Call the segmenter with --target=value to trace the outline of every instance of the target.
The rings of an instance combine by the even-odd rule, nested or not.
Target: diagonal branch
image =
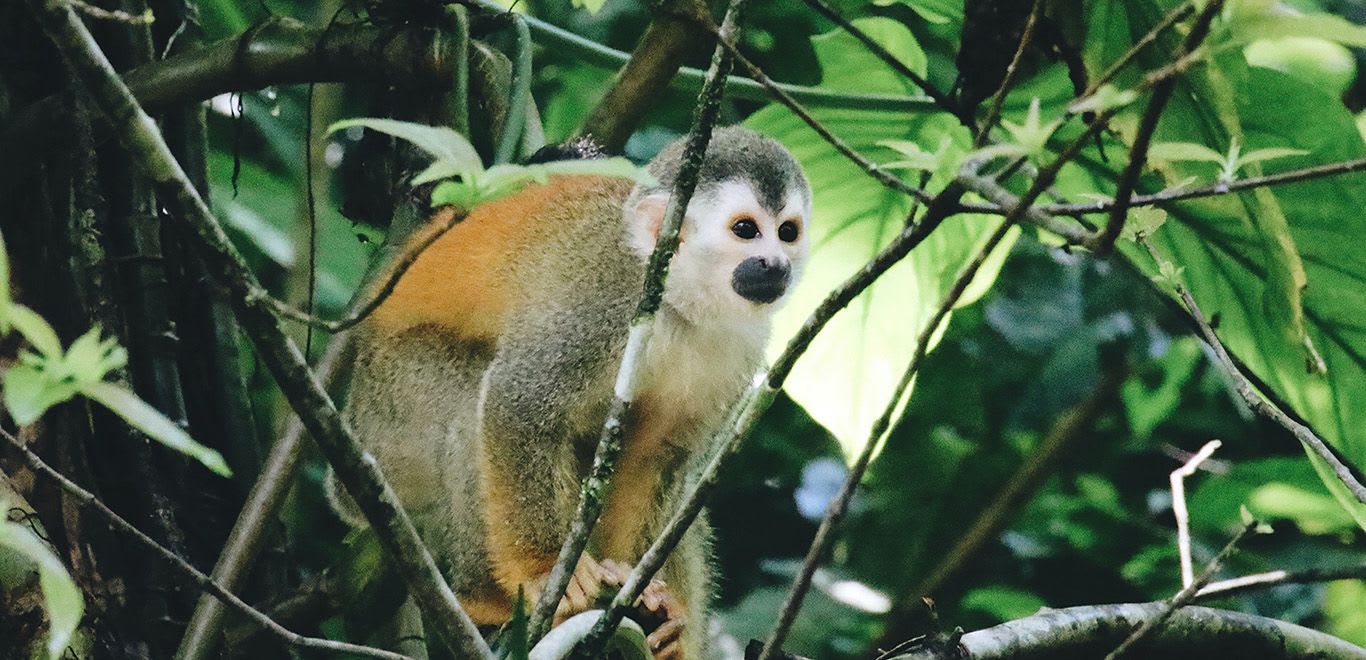
[[[902,76],[910,80],[928,96],[944,111],[967,123],[971,118],[963,117],[961,108],[923,76],[915,72],[899,58],[876,41],[869,35],[840,14],[824,0],[804,0],[808,6],[837,25],[863,44],[873,54]]]
[[[1189,316],[1196,324],[1202,337],[1215,353],[1217,365],[1231,378],[1239,395],[1253,411],[1287,429],[1306,447],[1329,466],[1333,473],[1359,503],[1366,505],[1366,488],[1351,468],[1309,427],[1296,421],[1268,402],[1257,393],[1249,380],[1238,367],[1211,326],[1203,312],[1189,291],[1183,284],[1175,282],[1175,289]],[[1146,239],[1140,242],[1159,264],[1165,260]]]
[[[1234,535],[1215,557],[1210,560],[1198,578],[1189,583],[1169,599],[1163,602],[1163,606],[1156,615],[1148,619],[1130,633],[1115,649],[1105,656],[1105,660],[1115,660],[1133,648],[1164,625],[1174,612],[1191,602],[1202,587],[1207,584],[1223,562],[1231,555],[1245,536],[1255,530],[1259,523],[1252,522],[1247,524]]]
[[[49,465],[6,429],[0,427],[0,434],[19,455],[30,469],[52,480],[80,504],[97,512],[114,528],[132,537],[191,579],[206,592],[239,612],[248,619],[289,645],[301,649],[351,654],[388,660],[408,660],[407,656],[369,647],[318,638],[307,637],[289,630],[225,589],[222,585],[140,530],[106,506],[97,496],[72,481]]]
[[[362,450],[332,401],[311,372],[297,346],[284,333],[277,318],[262,297],[263,290],[169,150],[154,121],[144,112],[72,9],[58,0],[30,0],[29,6],[76,79],[80,81],[97,107],[109,118],[120,141],[156,185],[160,202],[194,235],[208,271],[231,292],[238,320],[283,392],[360,508],[416,599],[446,643],[465,658],[491,657],[491,652],[456,599],[372,456]]]
[[[580,499],[570,530],[544,588],[536,603],[528,628],[532,640],[539,639],[544,633],[577,565],[603,507],[603,500],[621,451],[626,417],[643,371],[644,359],[654,331],[656,314],[662,301],[669,263],[678,247],[683,219],[698,181],[713,128],[719,116],[720,104],[732,63],[724,48],[717,46],[705,84],[697,102],[693,122],[655,246],[647,264],[642,298],[630,323],[626,347],[614,386],[614,396],[601,432],[589,476],[581,486]],[[740,16],[745,0],[732,0],[723,20],[721,33],[728,36],[738,34]]]
[[[1159,120],[1175,89],[1176,77],[1170,77],[1155,83],[1151,96],[1142,116],[1130,150],[1129,159],[1118,180],[1114,203],[1107,222],[1095,246],[1096,253],[1100,256],[1107,256],[1111,251],[1124,226],[1127,213],[1138,178],[1144,168],[1149,148]],[[1218,15],[1223,5],[1223,0],[1212,0],[1203,8],[1174,59],[1178,60],[1195,52],[1208,34],[1214,17]]]
[[[675,0],[668,9],[655,8],[653,21],[645,31],[627,63],[619,70],[607,92],[591,111],[580,130],[580,134],[591,136],[610,152],[619,152],[652,103],[668,88],[698,36],[692,20],[683,15],[704,16],[707,8],[696,0]]]

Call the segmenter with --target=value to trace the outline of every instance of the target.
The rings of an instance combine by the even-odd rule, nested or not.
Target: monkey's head
[[[671,263],[664,300],[694,322],[717,318],[768,316],[793,286],[804,266],[808,251],[807,231],[811,217],[811,191],[797,160],[781,144],[750,129],[737,126],[715,129],[705,156],[698,183],[686,213],[677,253]],[[648,167],[657,184],[636,186],[625,208],[631,246],[644,257],[652,252],[682,160],[685,140],[679,140],[664,148]]]

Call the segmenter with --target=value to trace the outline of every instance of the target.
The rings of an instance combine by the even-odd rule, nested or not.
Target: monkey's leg
[[[480,422],[481,441],[478,446],[489,556],[494,579],[513,597],[520,588],[532,602],[539,595],[555,562],[578,499],[579,469],[568,418],[579,394],[578,388],[546,387],[545,379],[564,384],[582,376],[552,372],[537,355],[516,354],[511,358],[500,354],[487,373]],[[593,607],[605,575],[595,558],[585,554],[578,564],[556,616],[557,621]]]

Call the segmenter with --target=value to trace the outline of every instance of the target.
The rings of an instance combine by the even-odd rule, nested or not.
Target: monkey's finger
[[[684,621],[676,619],[672,619],[662,624],[647,637],[647,643],[657,658],[668,657],[664,654],[673,647],[675,652],[681,651],[681,635],[684,629]]]

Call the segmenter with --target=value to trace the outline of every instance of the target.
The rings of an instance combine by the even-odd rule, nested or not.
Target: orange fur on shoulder
[[[421,253],[384,303],[372,315],[373,323],[391,333],[417,325],[432,323],[453,329],[466,339],[490,341],[499,335],[511,300],[516,298],[518,283],[509,276],[509,264],[529,250],[535,250],[547,231],[536,224],[577,218],[563,210],[577,199],[625,190],[622,179],[578,175],[553,177],[545,184],[531,184],[518,193],[480,206]],[[435,212],[438,221],[447,219],[455,211],[448,206]]]

